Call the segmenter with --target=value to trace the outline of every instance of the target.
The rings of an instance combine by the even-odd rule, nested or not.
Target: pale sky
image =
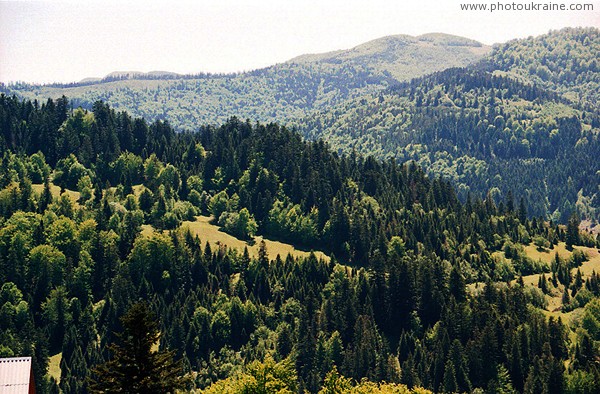
[[[441,32],[463,36],[489,44],[540,34],[567,26],[592,26],[600,28],[600,0],[565,0],[566,5],[575,1],[592,4],[595,11],[461,11],[459,3],[480,1],[497,4],[499,0],[283,0],[109,1],[0,1],[0,82],[19,81],[44,83],[78,81],[86,77],[102,77],[113,71],[171,71],[181,73],[246,71],[286,61],[298,55],[350,48],[367,41],[388,35],[405,34],[416,35],[433,32]],[[500,0],[502,4],[514,0]]]

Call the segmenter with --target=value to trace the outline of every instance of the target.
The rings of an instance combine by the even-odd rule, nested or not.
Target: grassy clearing
[[[581,315],[582,307],[568,312],[562,312],[562,296],[564,291],[564,287],[560,282],[557,288],[551,287],[550,294],[545,296],[549,306],[542,312],[547,316],[560,317],[565,323],[571,323]],[[567,250],[565,242],[561,242],[552,249],[538,250],[536,246],[532,244],[524,246],[525,254],[534,261],[541,261],[542,263],[550,265],[557,252],[562,260],[570,259],[572,251]],[[600,273],[600,251],[595,248],[576,246],[573,249],[582,251],[587,255],[588,259],[579,268],[585,281],[593,272]],[[530,286],[537,287],[541,274],[534,274],[532,275],[523,276],[523,281],[526,286]],[[479,283],[468,284],[468,290],[472,293],[476,293],[480,291],[484,288],[484,283]],[[491,256],[499,256],[504,258],[504,252],[494,252]],[[547,280],[550,280],[552,274],[546,273]],[[572,269],[573,277],[578,269],[577,268]],[[517,280],[513,280],[510,284],[514,284]]]
[[[580,230],[587,231],[593,234],[600,234],[600,224],[595,224],[590,220],[582,220],[579,226]]]
[[[562,322],[569,325],[580,318],[583,312],[583,308],[577,308],[577,309],[567,312],[547,310],[542,310],[543,314],[548,317],[553,317],[556,319],[561,318]]]
[[[80,192],[66,189],[65,188],[65,192],[69,195],[71,199],[74,203],[78,201],[80,197]],[[61,189],[60,187],[51,183],[50,186],[52,197],[56,198],[60,197],[60,193]],[[33,184],[32,187],[33,193],[38,196],[43,192],[44,186],[43,184]]]
[[[547,249],[543,251],[538,250],[536,246],[532,244],[525,246],[524,247],[525,252],[528,257],[535,261],[539,260],[546,263],[550,264],[554,257],[556,252],[558,252],[560,259],[567,259],[571,256],[571,252],[566,249],[566,243],[562,242],[554,246],[554,249]]]
[[[566,249],[566,244],[561,242],[552,249],[548,249],[544,251],[540,251],[532,244],[524,247],[527,256],[535,260],[539,260],[545,263],[550,264],[557,252],[558,252],[560,259],[567,259],[571,257],[572,252]],[[583,275],[584,279],[590,276],[593,271],[600,273],[600,253],[598,249],[589,247],[575,246],[574,249],[583,251],[588,256],[588,261],[585,261],[579,269]],[[530,277],[535,277],[536,285],[539,275],[530,275]],[[576,269],[572,271],[575,273]]]
[[[197,216],[195,221],[184,221],[181,228],[189,228],[192,233],[197,235],[203,243],[208,242],[215,249],[222,246],[243,251],[244,247],[248,248],[249,254],[253,257],[257,257],[261,240],[265,240],[268,255],[270,259],[274,259],[279,254],[283,259],[289,254],[295,257],[309,257],[310,251],[300,250],[289,244],[270,240],[260,236],[254,237],[254,242],[246,242],[235,237],[220,230],[219,226],[210,223],[211,217],[205,216]],[[153,227],[149,225],[142,225],[142,234],[148,236],[155,231]],[[314,251],[317,258],[329,261],[330,257],[320,251]]]
[[[547,310],[543,312],[548,316],[561,317],[563,321],[570,323],[581,314],[582,307],[566,313],[561,311],[564,286],[560,284],[557,288],[553,288],[550,294],[546,296],[548,303]],[[551,250],[539,251],[532,243],[524,248],[528,257],[550,264],[557,252],[562,259],[569,259],[573,253],[566,249],[566,244],[562,241]],[[588,261],[585,261],[579,268],[585,281],[594,271],[600,273],[600,254],[598,249],[594,248],[575,246],[574,249],[583,251],[588,257]],[[535,274],[522,277],[525,285],[537,286],[540,274]],[[578,268],[573,268],[572,273],[574,276]],[[551,275],[546,273],[546,277],[549,279]]]
[[[254,242],[250,243],[240,240],[220,230],[218,226],[210,223],[211,217],[205,216],[198,216],[194,222],[188,221],[183,222],[182,227],[187,227],[204,242],[209,242],[211,246],[217,247],[222,245],[240,250],[247,246],[250,255],[254,257],[258,256],[259,247],[261,240],[265,241],[268,254],[270,259],[274,259],[278,255],[285,257],[289,254],[295,257],[307,257],[310,252],[296,249],[293,245],[266,239],[261,236],[254,237]],[[319,258],[329,260],[329,257],[320,251],[314,251],[315,255]]]
[[[60,365],[62,358],[62,353],[59,353],[55,355],[50,357],[49,360],[48,371],[48,375],[52,377],[58,382],[60,381],[61,376],[61,372]]]

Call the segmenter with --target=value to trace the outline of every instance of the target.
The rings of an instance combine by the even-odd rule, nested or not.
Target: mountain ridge
[[[424,35],[412,36],[403,34],[387,36],[372,40],[349,49],[315,54],[303,54],[286,62],[300,64],[317,62],[332,64],[350,63],[361,63],[370,57],[377,58],[384,65],[377,71],[388,72],[398,81],[408,80],[415,76],[412,69],[413,65],[410,61],[418,62],[424,70],[440,71],[432,69],[432,65],[438,58],[435,53],[442,48],[445,56],[452,57],[452,63],[469,63],[467,59],[472,56],[476,58],[482,57],[491,51],[491,47],[470,39],[463,37],[441,33],[429,33]],[[411,56],[409,60],[405,60],[407,55]]]
[[[477,48],[492,48],[475,40],[464,37],[442,33],[428,33],[418,36],[414,36],[403,34],[390,35],[367,41],[350,48],[317,53],[309,53],[296,56],[285,63],[295,63],[309,59],[314,59],[325,58],[341,54],[346,54],[354,52],[367,51],[375,46],[383,44],[405,44],[403,45],[422,43],[429,43],[433,45],[462,46]]]
[[[94,101],[103,100],[117,108],[148,119],[166,119],[179,129],[192,130],[205,123],[218,124],[232,115],[264,121],[288,121],[316,108],[324,108],[335,103],[452,66],[464,66],[478,61],[490,48],[467,38],[433,33],[417,37],[396,35],[385,37],[358,45],[351,49],[335,51],[344,58],[327,63],[307,61],[306,55],[264,68],[237,74],[208,74],[182,75],[177,73],[124,71],[113,72],[100,79],[87,78],[77,83],[46,85],[16,84],[2,86],[2,91],[29,99],[59,98],[63,95],[70,97],[74,104],[90,109]],[[321,56],[330,56],[332,52],[328,52]]]
[[[101,77],[95,76],[88,76],[78,81],[59,83],[55,83],[39,84],[42,86],[74,85],[92,83],[101,83],[107,80],[114,79],[142,79],[166,77],[167,78],[181,78],[192,79],[197,76],[210,75],[236,75],[250,73],[274,67],[280,64],[293,63],[301,63],[315,59],[324,58],[336,54],[344,54],[348,55],[354,51],[360,51],[381,43],[404,43],[405,45],[414,44],[419,44],[423,45],[427,43],[436,46],[461,47],[469,47],[479,55],[485,52],[489,52],[492,47],[470,38],[439,32],[432,32],[415,36],[404,34],[400,34],[388,35],[361,43],[351,48],[334,50],[323,52],[301,54],[281,63],[274,64],[261,68],[242,72],[222,73],[218,72],[214,73],[203,72],[191,73],[179,73],[171,71],[155,70],[147,72],[135,70],[115,70]],[[29,85],[37,85],[35,82]]]
[[[134,70],[113,71],[102,77],[90,76],[76,82],[41,84],[21,84],[25,86],[55,86],[76,87],[83,84],[111,82],[117,80],[132,80],[159,79],[163,77],[167,79],[194,79],[209,76],[235,76],[252,74],[287,64],[306,64],[313,57],[321,58],[336,54],[343,54],[347,62],[353,53],[358,51],[357,55],[361,55],[361,61],[367,55],[383,55],[379,53],[373,53],[372,49],[381,49],[382,44],[387,44],[387,50],[397,51],[401,46],[408,47],[413,46],[422,48],[431,47],[441,48],[447,47],[449,51],[454,51],[458,48],[471,48],[472,53],[463,52],[457,60],[460,64],[469,63],[477,59],[470,59],[469,54],[477,58],[490,51],[491,47],[469,38],[442,33],[428,33],[417,36],[412,36],[404,34],[389,35],[365,42],[348,49],[341,49],[319,53],[311,53],[298,55],[284,62],[253,70],[236,73],[210,73],[202,72],[185,74],[168,71],[154,71],[146,72]],[[401,75],[401,80],[410,79],[414,75]],[[397,53],[392,53],[398,58],[403,54]],[[424,55],[431,56],[433,52],[429,51]],[[429,70],[423,70],[419,75],[429,72]],[[380,48],[373,48],[374,44]]]

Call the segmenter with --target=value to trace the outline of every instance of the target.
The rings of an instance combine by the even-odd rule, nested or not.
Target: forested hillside
[[[188,387],[203,392],[332,392],[425,392],[419,387],[438,392],[480,391],[491,392],[594,392],[599,389],[598,350],[600,320],[598,275],[576,271],[599,243],[592,235],[579,233],[575,216],[566,227],[528,217],[526,206],[509,196],[504,200],[469,198],[463,205],[447,180],[428,178],[418,166],[351,154],[340,156],[322,142],[303,142],[300,135],[281,126],[230,120],[218,127],[205,126],[197,133],[177,133],[164,121],[145,122],[98,101],[91,112],[74,109],[66,98],[36,103],[0,95],[0,352],[2,356],[33,355],[38,392],[83,393],[103,378],[90,371],[116,354],[107,347],[124,328],[119,320],[139,300],[146,300],[159,319],[159,350],[172,350],[181,363]],[[212,247],[180,226],[181,221],[208,214],[224,230],[243,240],[256,233],[332,254],[331,261],[283,256],[269,260],[263,247],[252,259],[246,251]],[[562,308],[576,309],[582,317],[572,326],[555,315],[546,317],[547,294],[564,292]],[[557,255],[551,265],[529,257],[522,246],[534,242],[543,252],[565,244],[573,251],[569,259]],[[520,276],[542,273],[539,286],[526,285]],[[47,376],[49,355],[54,362]]]
[[[469,193],[480,196],[490,195],[497,203],[511,193],[517,199],[523,198],[529,213],[564,223],[575,210],[583,217],[596,220],[600,217],[600,197],[599,193],[600,173],[600,116],[597,110],[575,105],[558,93],[532,84],[519,82],[507,76],[471,69],[451,69],[411,81],[378,93],[348,101],[331,110],[313,114],[297,123],[308,139],[326,139],[338,151],[371,154],[384,159],[393,158],[400,162],[415,160],[433,177],[441,176],[453,182],[463,202]]]
[[[566,28],[559,31],[553,31],[543,36],[511,41],[495,47],[487,60],[490,71],[502,71],[515,78],[532,82],[539,86],[558,92],[566,99],[583,107],[597,112],[600,108],[599,104],[600,94],[600,67],[599,63],[600,49],[600,31],[595,28]]]
[[[102,100],[118,110],[123,110],[151,121],[166,120],[177,130],[196,131],[200,125],[222,123],[232,116],[264,122],[285,122],[298,118],[315,109],[324,109],[348,99],[372,92],[403,81],[454,66],[464,66],[480,59],[490,48],[477,42],[459,37],[441,34],[430,34],[417,37],[398,35],[375,40],[352,49],[317,55],[307,55],[267,68],[238,74],[222,75],[180,75],[162,72],[150,73],[114,73],[101,80],[86,80],[78,84],[36,86],[25,84],[2,85],[0,91],[26,98],[45,101],[49,97],[57,99],[65,94],[76,105],[90,110],[95,101]]]
[[[358,152],[386,160],[392,158],[400,162],[415,160],[432,177],[442,176],[455,187],[459,198],[464,202],[469,194],[484,199],[489,193],[497,204],[511,194],[518,202],[522,197],[530,214],[565,224],[574,211],[595,225],[600,217],[598,132],[599,128],[598,85],[599,31],[593,28],[568,28],[537,37],[515,40],[489,48],[471,40],[442,34],[430,34],[417,37],[391,36],[360,45],[353,49],[313,55],[304,55],[273,67],[235,75],[180,76],[170,73],[129,74],[117,72],[103,80],[65,86],[35,86],[18,84],[2,87],[4,91],[42,100],[67,94],[75,107],[90,108],[99,99],[149,120],[165,120],[177,130],[196,131],[200,125],[223,123],[232,115],[253,121],[273,121],[295,126],[309,139],[325,139],[336,152]],[[456,66],[467,68],[427,74]]]

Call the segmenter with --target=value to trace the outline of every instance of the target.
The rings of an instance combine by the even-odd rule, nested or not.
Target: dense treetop
[[[563,222],[576,210],[584,217],[598,220],[600,201],[598,191],[600,163],[592,158],[600,157],[600,118],[597,112],[574,107],[556,93],[506,77],[469,69],[450,69],[406,83],[379,93],[346,102],[328,111],[313,114],[297,123],[308,139],[324,138],[340,152],[357,152],[400,161],[415,160],[432,176],[443,176],[455,185],[463,201],[469,193],[481,196],[491,193],[494,199],[506,197],[510,191],[517,199],[524,198],[529,213]]]

